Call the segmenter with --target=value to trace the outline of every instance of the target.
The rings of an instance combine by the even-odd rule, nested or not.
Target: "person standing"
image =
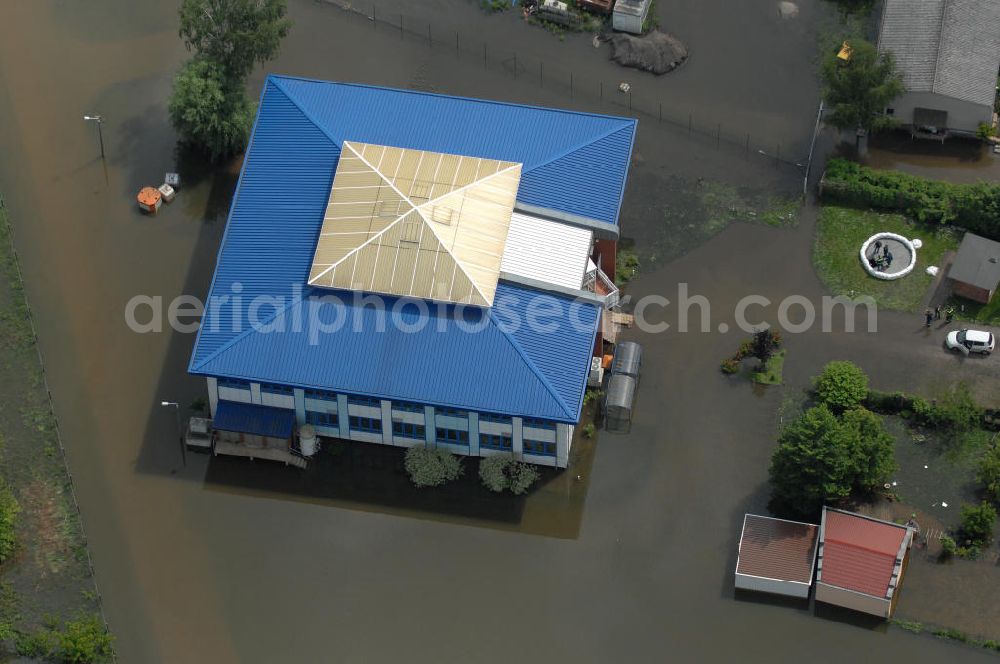
[[[925,326],[929,328],[931,325],[934,315],[931,309],[929,307],[925,312]]]
[[[946,311],[946,323],[951,323],[954,317],[955,311],[954,307],[949,306]]]
[[[940,320],[942,308],[940,304],[939,304],[935,307],[934,312],[934,319],[936,320]]]

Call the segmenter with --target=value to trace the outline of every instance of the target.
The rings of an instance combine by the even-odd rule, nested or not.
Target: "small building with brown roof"
[[[808,598],[812,581],[817,549],[818,529],[816,525],[750,514],[746,514],[740,541],[734,584],[737,589],[758,591],[800,598]]]
[[[908,527],[854,513],[825,507],[820,527],[818,559],[816,577],[816,600],[889,619],[892,615],[900,586],[907,564],[913,533]]]
[[[955,294],[980,303],[988,304],[1000,285],[1000,243],[971,233],[966,233],[962,241],[948,274],[952,282],[952,289]]]

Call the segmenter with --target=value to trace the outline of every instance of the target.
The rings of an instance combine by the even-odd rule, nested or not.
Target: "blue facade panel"
[[[213,429],[278,438],[291,438],[295,422],[295,411],[273,407],[247,403],[219,400],[216,409],[212,423]]]

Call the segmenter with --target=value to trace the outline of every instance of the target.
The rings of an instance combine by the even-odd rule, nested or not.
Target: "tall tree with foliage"
[[[838,417],[825,403],[806,411],[782,432],[771,462],[770,473],[774,508],[778,511],[806,517],[813,516],[826,504],[834,504],[855,492],[869,491],[882,483],[896,467],[893,452],[893,441],[876,415],[864,409],[853,409]]]
[[[261,64],[274,58],[278,51],[281,41],[288,33],[291,23],[287,16],[286,0],[183,0],[180,11],[180,35],[189,49],[195,50],[197,54],[218,63],[224,67],[228,78],[242,83],[256,64]]]
[[[868,394],[868,377],[858,366],[848,361],[830,361],[824,368],[821,374],[815,378],[814,383],[815,394],[818,401],[824,403],[835,412],[840,412],[860,406]]]
[[[847,62],[838,57],[839,48],[830,51],[822,62],[821,71],[824,98],[829,109],[827,120],[831,125],[841,129],[862,129],[868,132],[875,132],[892,126],[895,121],[884,113],[886,107],[905,91],[901,76],[897,71],[892,53],[880,53],[871,43],[859,38],[849,40],[850,56]]]
[[[205,151],[214,160],[240,152],[245,148],[253,121],[253,109],[241,86],[236,87],[226,78],[221,65],[208,59],[197,57],[187,63],[175,78],[173,91],[168,108],[172,123],[185,141]]]

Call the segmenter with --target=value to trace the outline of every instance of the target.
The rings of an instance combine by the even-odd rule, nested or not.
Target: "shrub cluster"
[[[968,546],[980,548],[989,545],[992,539],[994,523],[997,518],[997,511],[993,506],[983,501],[980,505],[963,505],[961,509],[961,516],[960,535]]]
[[[10,487],[0,479],[0,562],[6,561],[13,551],[16,545],[16,532],[17,518],[20,511],[20,507]]]
[[[859,367],[848,361],[832,361],[827,364],[820,375],[815,379],[814,386],[817,399],[835,412],[842,412],[846,410],[859,407],[868,395],[868,377]]]
[[[499,455],[480,459],[479,474],[482,483],[489,489],[497,493],[508,490],[517,495],[524,494],[539,477],[539,472],[533,465],[515,460],[512,455]]]
[[[430,449],[423,447],[411,447],[406,452],[404,466],[412,482],[419,487],[429,487],[438,486],[457,479],[463,472],[461,462],[457,456],[443,449]]]
[[[85,616],[77,619],[68,621],[60,628],[53,626],[33,632],[18,634],[15,640],[16,651],[20,656],[63,662],[86,664],[109,661],[113,653],[112,644],[113,638],[101,620],[96,616]]]
[[[1000,184],[984,182],[972,184],[956,184],[922,178],[897,171],[875,170],[844,159],[833,159],[828,162],[822,190],[823,198],[829,201],[859,207],[899,211],[919,221],[958,225],[989,238],[1000,239]]]

